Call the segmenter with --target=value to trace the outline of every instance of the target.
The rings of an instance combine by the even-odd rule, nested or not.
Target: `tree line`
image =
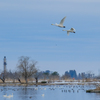
[[[58,72],[56,71],[55,71],[51,73],[39,71],[39,70],[36,65],[37,65],[37,61],[31,60],[30,57],[25,56],[21,56],[20,58],[19,56],[18,62],[16,67],[16,71],[15,72],[7,71],[7,69],[5,74],[3,70],[0,75],[0,78],[4,84],[5,82],[5,80],[9,78],[13,80],[14,83],[16,79],[17,80],[21,83],[22,83],[22,80],[20,79],[24,79],[26,84],[28,83],[28,79],[33,78],[35,79],[37,85],[39,79],[45,80],[49,80],[50,83],[51,80],[55,81],[53,80],[57,80],[61,79],[64,80],[72,78],[70,74],[66,71],[64,75],[60,76]],[[87,77],[83,76],[86,74],[82,73],[84,74],[80,75],[82,79],[84,79]],[[93,74],[88,73],[91,75]],[[75,70],[74,71],[75,73]]]
[[[21,83],[22,83],[21,80],[22,77],[25,81],[27,85],[28,82],[29,77],[30,78],[34,78],[36,81],[36,83],[38,83],[38,79],[56,79],[54,78],[59,79],[59,77],[60,77],[58,72],[56,72],[56,71],[50,74],[49,73],[41,72],[37,68],[36,63],[37,65],[37,61],[31,60],[30,57],[24,56],[20,56],[22,57],[19,57],[17,65],[17,68],[15,72],[7,71],[6,71],[5,75],[4,72],[1,72],[0,76],[0,80],[1,79],[3,83],[5,83],[5,79],[8,79],[9,78],[13,80],[14,83],[15,79],[16,79]]]

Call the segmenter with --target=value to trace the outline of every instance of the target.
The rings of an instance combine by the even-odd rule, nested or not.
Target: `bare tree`
[[[5,82],[5,78],[4,73],[3,71],[2,73],[0,69],[1,75],[0,73],[0,81],[1,79],[4,84]]]
[[[44,79],[44,80],[47,79],[49,79],[49,75],[50,77],[49,73],[45,72],[43,73]]]
[[[54,71],[56,72],[53,72],[50,76],[52,80],[53,77],[53,81],[57,79],[59,79],[59,77],[60,77],[58,72]]]
[[[3,73],[1,73],[0,78],[1,79],[4,84],[5,82],[5,78]]]
[[[21,78],[21,73],[20,73],[16,71],[17,72],[13,72],[12,75],[11,79],[12,78],[13,79],[13,83],[15,83],[15,80],[18,80],[21,84],[20,76]]]
[[[66,80],[70,78],[70,75],[68,74],[66,75],[62,75],[61,79],[62,78],[64,80]]]
[[[22,78],[23,76],[26,82],[27,83],[28,83],[27,79],[30,77],[32,77],[37,71],[36,66],[37,62],[32,60],[32,62],[29,57],[25,56],[21,56],[18,61],[18,63],[17,67],[19,71],[20,74],[21,72]]]
[[[93,78],[94,77],[94,73],[92,71],[88,71],[87,74],[88,78]]]
[[[38,80],[41,75],[42,77],[42,73],[40,72],[38,72],[34,74],[34,77],[36,81],[36,84],[38,84]]]

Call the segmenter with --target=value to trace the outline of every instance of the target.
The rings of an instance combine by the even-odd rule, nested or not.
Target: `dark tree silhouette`
[[[21,56],[18,61],[18,63],[17,67],[19,71],[20,74],[21,72],[21,74],[24,78],[26,82],[27,83],[29,82],[26,80],[30,77],[32,77],[37,71],[36,66],[37,62],[32,60],[32,62],[29,57],[25,56],[27,57],[23,56]],[[19,79],[18,78],[18,80],[19,80]]]

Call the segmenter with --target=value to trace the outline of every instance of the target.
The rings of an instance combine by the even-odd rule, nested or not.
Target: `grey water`
[[[100,93],[86,93],[86,90],[91,89],[95,89],[95,86],[91,85],[84,86],[82,85],[58,85],[44,86],[38,85],[40,86],[26,86],[28,87],[22,86],[0,86],[0,100],[100,100]],[[10,96],[8,95],[13,95],[13,97],[4,97],[4,95]]]

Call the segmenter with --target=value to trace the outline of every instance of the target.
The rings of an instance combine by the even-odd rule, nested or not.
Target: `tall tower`
[[[6,75],[6,64],[7,66],[6,60],[6,56],[4,56],[4,78]]]

